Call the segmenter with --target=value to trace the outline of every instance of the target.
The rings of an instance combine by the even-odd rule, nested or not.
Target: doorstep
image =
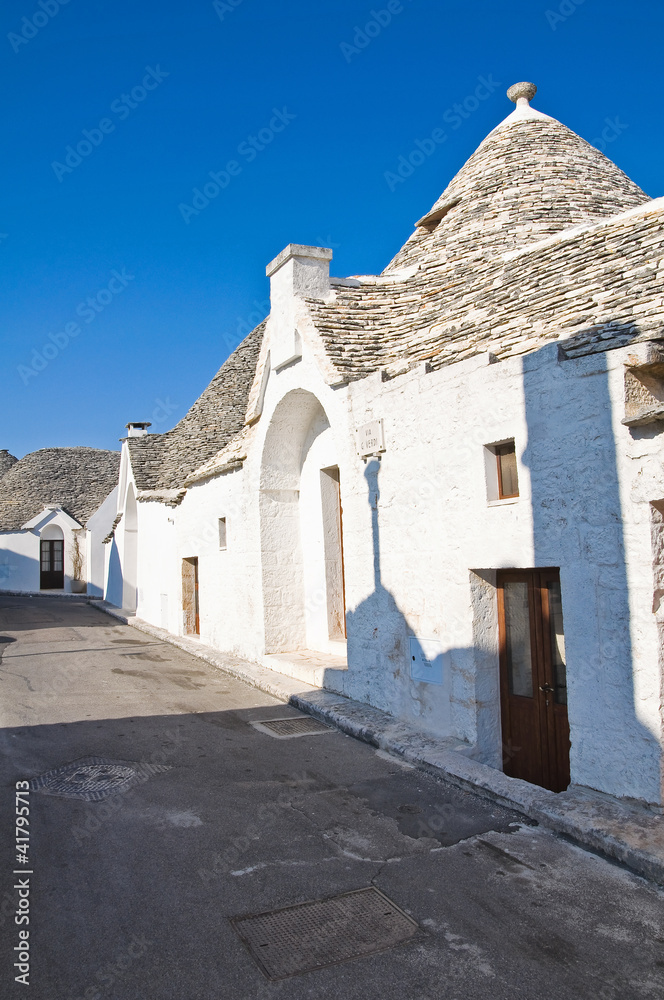
[[[302,681],[316,688],[329,688],[334,686],[332,671],[347,671],[347,659],[345,655],[308,649],[304,649],[285,653],[267,654],[261,657],[260,661],[262,665],[280,674]]]
[[[298,663],[297,670],[306,670],[305,654],[310,652],[314,658],[308,668],[312,679],[332,665],[321,660],[335,659],[343,662],[343,657],[309,651],[294,653],[265,656],[256,663],[205,646],[198,640],[175,636],[97,599],[93,605],[123,622],[179,648],[295,707],[338,728],[343,732],[399,757],[434,774],[443,781],[508,807],[583,846],[623,864],[641,876],[664,885],[664,817],[652,810],[579,787],[557,794],[519,779],[509,777],[496,769],[472,759],[473,747],[458,740],[440,739],[422,733],[407,724],[379,710],[275,669],[277,665]]]

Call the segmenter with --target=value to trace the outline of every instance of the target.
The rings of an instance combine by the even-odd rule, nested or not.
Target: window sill
[[[515,504],[519,502],[520,498],[519,496],[509,498],[490,500],[487,501],[487,506],[492,507],[508,505]]]

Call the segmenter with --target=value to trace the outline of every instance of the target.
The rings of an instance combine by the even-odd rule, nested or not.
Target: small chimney
[[[290,244],[266,267],[266,275],[271,278],[271,295],[285,293],[302,297],[324,298],[329,293],[329,264],[333,254],[332,249]]]
[[[147,436],[148,433],[147,428],[151,427],[151,422],[129,422],[126,426],[128,432],[127,435],[128,438],[133,438]]]
[[[271,322],[271,351],[272,367],[280,368],[301,358],[301,344],[297,329],[298,301],[306,298],[325,299],[330,293],[329,265],[333,255],[332,249],[290,244],[266,267],[266,274],[270,278]]]

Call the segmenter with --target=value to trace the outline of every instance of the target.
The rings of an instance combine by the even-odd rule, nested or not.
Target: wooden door
[[[566,790],[570,780],[566,669],[561,595],[558,569],[501,572],[498,576],[498,593],[500,640],[501,706],[503,743],[503,766],[506,774],[526,780],[554,791]]]
[[[60,539],[53,540],[40,540],[40,589],[64,589],[64,541]]]
[[[184,634],[200,635],[199,600],[198,564],[198,557],[183,559],[182,564],[182,593],[183,615],[183,628]]]

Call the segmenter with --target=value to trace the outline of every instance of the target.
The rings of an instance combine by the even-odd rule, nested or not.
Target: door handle
[[[554,687],[553,687],[547,683],[544,685],[540,685],[539,688],[546,695],[545,704],[548,708],[550,703],[549,700],[549,694],[555,691]]]

